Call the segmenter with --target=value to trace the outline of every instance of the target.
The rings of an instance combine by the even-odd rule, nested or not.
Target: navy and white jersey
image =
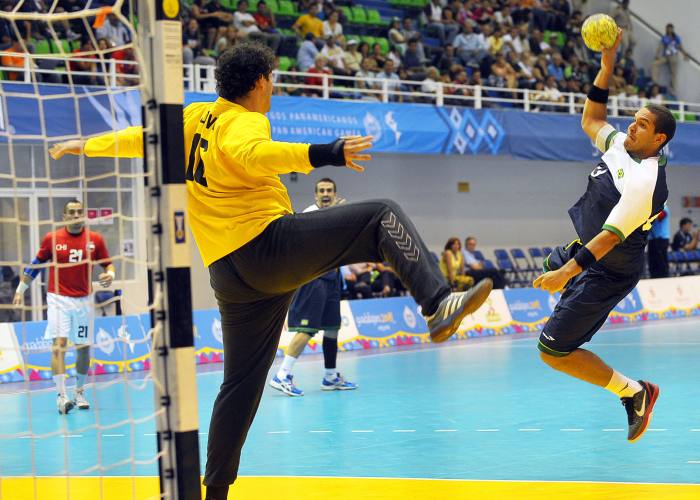
[[[620,237],[622,242],[601,259],[598,265],[612,272],[628,275],[642,272],[644,262],[644,250],[647,238],[652,223],[662,210],[668,196],[665,171],[666,161],[664,157],[653,157],[638,161],[630,156],[624,148],[626,134],[612,130],[605,141],[602,160],[589,176],[587,190],[574,206],[568,211],[577,233],[583,244],[587,243],[604,229],[611,231]]]
[[[329,271],[323,275],[316,279],[330,280],[334,280],[339,279],[340,274],[338,268],[333,270]],[[311,212],[319,210],[319,207],[314,203],[303,210],[303,213]]]

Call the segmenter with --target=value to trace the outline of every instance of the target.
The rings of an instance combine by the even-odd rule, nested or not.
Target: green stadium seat
[[[277,0],[265,0],[265,2],[270,10],[273,14],[277,14],[279,10],[279,6]],[[256,3],[256,7],[257,9],[257,5]]]
[[[286,56],[281,56],[279,59],[279,70],[282,71],[288,71],[290,67],[294,64],[291,58]]]
[[[74,50],[71,44],[68,40],[60,40],[62,48],[64,53],[70,53]],[[60,53],[61,51],[52,38],[49,42],[51,49],[51,53]],[[79,43],[77,48],[81,48]]]
[[[50,54],[51,52],[51,48],[49,44],[49,41],[45,39],[41,39],[43,40],[39,40],[34,43],[34,54],[39,54],[41,55],[46,54]]]
[[[340,6],[340,8],[342,12],[344,17],[347,21],[351,23],[355,21],[353,21],[353,16],[352,12],[348,6]]]
[[[237,1],[235,0],[220,0],[220,3],[223,8],[227,10],[232,11],[236,10]]]
[[[296,16],[296,12],[294,4],[289,0],[279,0],[279,5],[278,3],[279,8],[278,13],[281,16]]]
[[[353,19],[354,24],[363,24],[361,25],[367,24],[367,15],[365,10],[363,7],[355,6],[351,8]]]
[[[375,42],[375,38],[373,36],[363,35],[361,36],[360,37],[360,41],[363,42],[367,43],[370,47],[371,50],[371,48]]]
[[[379,11],[376,9],[366,9],[367,19],[367,23],[371,25],[378,26],[382,26],[383,24]]]

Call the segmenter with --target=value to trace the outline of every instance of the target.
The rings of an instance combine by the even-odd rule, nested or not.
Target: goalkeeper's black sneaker
[[[653,415],[653,409],[660,392],[658,386],[646,381],[639,381],[643,389],[630,397],[620,399],[627,412],[629,429],[628,434],[628,442],[634,442],[640,439],[649,426]]]
[[[430,316],[426,316],[426,321],[429,328],[431,340],[436,343],[443,342],[452,336],[457,330],[464,317],[476,311],[487,299],[493,287],[492,280],[487,278],[481,281],[466,292],[451,293],[444,299],[440,303],[435,313]]]

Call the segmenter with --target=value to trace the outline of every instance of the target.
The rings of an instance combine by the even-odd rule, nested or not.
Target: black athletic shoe
[[[628,442],[636,442],[644,433],[647,429],[651,421],[653,414],[653,408],[660,392],[658,386],[648,382],[639,380],[643,389],[631,397],[620,399],[627,412],[629,428],[628,435]]]
[[[438,307],[437,311],[431,316],[426,316],[426,321],[429,329],[432,342],[437,343],[445,341],[454,334],[465,316],[474,312],[486,301],[493,287],[492,279],[486,278],[466,292],[462,292],[452,293],[442,300]]]

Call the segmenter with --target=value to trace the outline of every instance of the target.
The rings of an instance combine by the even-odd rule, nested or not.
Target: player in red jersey
[[[92,268],[94,263],[99,263],[105,270],[98,277],[101,286],[108,287],[115,277],[115,269],[112,263],[102,235],[85,228],[83,203],[78,200],[71,200],[63,208],[63,220],[67,225],[45,235],[35,258],[25,270],[14,296],[13,305],[22,307],[24,293],[41,269],[38,265],[50,261],[47,300],[48,329],[46,336],[53,339],[51,364],[54,380],[58,390],[57,404],[59,413],[66,414],[75,406],[81,409],[89,409],[89,404],[84,395],[84,386],[90,363],[90,346],[92,342],[92,327],[94,312],[91,284]],[[77,347],[76,363],[77,379],[75,396],[72,401],[66,394],[65,355],[68,337]]]

